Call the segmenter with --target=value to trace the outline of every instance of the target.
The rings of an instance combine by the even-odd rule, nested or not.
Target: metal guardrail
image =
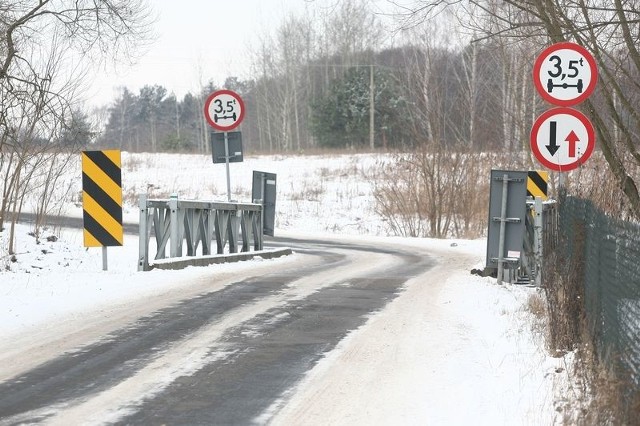
[[[138,271],[150,270],[149,242],[153,231],[156,243],[156,251],[153,260],[167,259],[166,250],[169,245],[169,258],[178,258],[184,256],[196,256],[199,251],[202,256],[212,255],[212,241],[216,242],[216,254],[237,253],[239,248],[243,252],[250,252],[252,245],[254,250],[263,250],[262,204],[249,203],[195,201],[193,200],[180,200],[177,195],[167,199],[148,199],[146,194],[140,194],[139,199],[140,216],[139,249]]]
[[[525,232],[523,244],[523,252],[521,258],[521,267],[519,270],[519,275],[520,279],[525,278],[539,287],[542,285],[542,276],[544,268],[544,254],[555,247],[557,243],[557,229],[558,225],[557,204],[555,200],[552,200],[543,202],[541,198],[536,197],[536,199],[527,201],[527,214],[525,217]]]

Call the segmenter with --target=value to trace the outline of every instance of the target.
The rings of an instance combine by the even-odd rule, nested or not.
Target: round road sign
[[[581,102],[591,95],[595,88],[597,80],[597,67],[593,56],[582,46],[569,42],[562,42],[550,46],[539,55],[534,63],[533,74],[534,83],[541,96],[549,103],[560,106],[572,106]]]
[[[208,123],[214,128],[221,131],[229,131],[237,127],[243,119],[245,111],[244,104],[240,96],[236,93],[230,90],[218,90],[210,95],[205,102],[204,111],[205,117]]]
[[[562,172],[573,170],[586,162],[592,153],[595,145],[595,136],[594,129],[588,118],[578,111],[571,108],[562,107],[548,110],[537,118],[532,128],[530,142],[532,151],[540,163],[551,170]]]

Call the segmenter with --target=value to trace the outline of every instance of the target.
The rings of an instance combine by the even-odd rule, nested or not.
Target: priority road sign
[[[577,110],[570,108],[559,107],[548,110],[538,117],[533,126],[531,132],[530,143],[532,151],[540,163],[551,170],[562,172],[573,170],[586,162],[592,153],[595,145],[595,136],[594,129],[589,119]]]
[[[205,118],[210,125],[217,130],[225,132],[236,128],[243,120],[245,112],[244,103],[240,96],[236,92],[229,90],[219,90],[210,94],[205,103],[204,110]]]
[[[533,78],[535,86],[543,99],[554,105],[567,107],[578,104],[591,95],[595,88],[597,80],[597,65],[592,55],[582,46],[569,42],[563,42],[554,44],[545,49],[536,59],[533,70]]]

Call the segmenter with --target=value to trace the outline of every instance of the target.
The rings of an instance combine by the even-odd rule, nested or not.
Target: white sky
[[[158,17],[154,29],[157,39],[133,67],[122,64],[95,72],[95,80],[88,93],[88,105],[99,106],[110,103],[117,95],[119,87],[126,86],[135,93],[144,85],[160,84],[181,98],[185,93],[196,90],[211,79],[217,84],[222,85],[226,77],[233,76],[248,78],[250,61],[249,48],[262,35],[277,28],[284,17],[291,13],[301,14],[306,8],[332,8],[342,0],[232,0],[228,1],[212,0],[149,0]],[[388,4],[387,0],[372,0],[377,5]]]
[[[98,105],[110,102],[115,96],[118,87],[125,86],[136,92],[144,85],[160,84],[180,97],[189,91],[194,90],[211,79],[220,85],[228,75],[241,75],[245,73],[248,62],[247,50],[251,41],[269,22],[284,13],[285,8],[305,1],[265,0],[237,0],[233,1],[207,0],[150,0],[158,17],[153,29],[157,38],[142,57],[132,66],[122,64],[102,70],[96,77],[89,103]]]

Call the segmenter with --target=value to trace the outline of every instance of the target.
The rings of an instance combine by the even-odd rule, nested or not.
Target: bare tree
[[[382,26],[378,18],[371,10],[366,0],[345,0],[337,3],[335,9],[331,10],[325,25],[324,35],[327,39],[331,50],[327,54],[335,56],[341,60],[340,64],[343,68],[358,65],[367,64],[366,60],[372,58],[364,56],[371,53],[373,49],[379,48],[382,43],[384,34]]]
[[[638,94],[640,70],[640,51],[637,46],[638,28],[640,21],[640,0],[531,0],[527,1],[511,0],[441,0],[424,2],[420,6],[406,10],[406,22],[415,24],[448,8],[454,8],[466,27],[478,34],[478,38],[498,38],[514,43],[532,41],[539,46],[546,44],[570,40],[582,45],[592,53],[597,61],[600,77],[595,95],[585,101],[583,106],[590,116],[596,129],[598,143],[611,170],[634,215],[640,218],[640,195],[637,184],[640,177],[640,98]]]
[[[263,35],[254,50],[253,68],[257,78],[256,108],[258,112],[260,146],[266,149],[301,150],[313,145],[309,124],[313,99],[325,96],[331,85],[332,80],[343,77],[350,67],[365,66],[369,69],[374,57],[374,51],[381,46],[384,32],[377,17],[370,9],[368,2],[364,0],[345,0],[325,9],[309,9],[303,16],[288,16],[274,33]]]
[[[51,159],[60,151],[59,139],[71,120],[71,114],[80,89],[80,83],[85,76],[87,61],[98,63],[109,57],[130,58],[140,43],[148,40],[151,19],[144,1],[100,0],[16,0],[8,1],[0,0],[0,164],[2,199],[0,203],[0,231],[8,218],[11,224],[9,240],[9,254],[14,251],[14,229],[27,194],[35,196],[51,196],[50,185],[59,175],[59,165],[70,163]],[[42,198],[39,206],[49,205]],[[66,146],[67,153],[75,147]]]

